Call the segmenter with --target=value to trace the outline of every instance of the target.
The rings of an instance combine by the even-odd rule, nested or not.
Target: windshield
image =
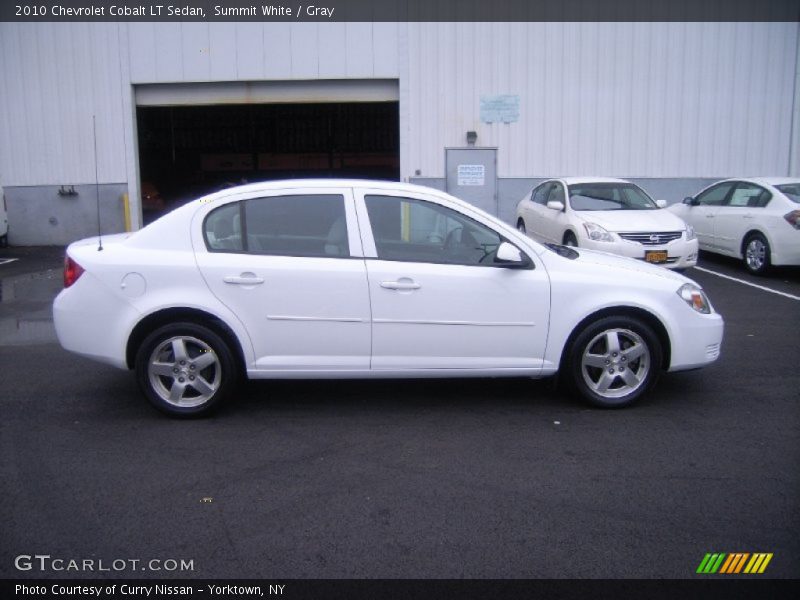
[[[569,198],[572,209],[578,211],[638,210],[653,210],[658,208],[654,201],[640,188],[630,183],[595,183],[575,184],[569,186]]]
[[[788,198],[794,202],[800,204],[800,182],[788,184],[778,185],[774,186]]]

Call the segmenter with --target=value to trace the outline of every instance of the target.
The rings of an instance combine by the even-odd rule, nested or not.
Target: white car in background
[[[800,179],[778,178],[751,178],[747,179],[730,179],[715,183],[692,197],[685,198],[682,204],[673,205],[668,209],[694,227],[702,250],[742,259],[747,270],[755,274],[763,274],[773,265],[800,265]]]
[[[698,245],[693,229],[677,216],[663,209],[666,205],[665,200],[654,201],[638,186],[622,179],[602,178],[564,178],[545,181],[534,188],[517,206],[517,229],[539,241],[599,250],[641,260],[669,268],[682,270],[697,265]]]
[[[137,232],[104,237],[102,252],[95,237],[69,245],[65,262],[65,288],[54,301],[54,321],[59,340],[65,349],[121,368],[134,369],[144,394],[158,408],[174,416],[203,415],[229,396],[240,374],[253,378],[544,377],[560,372],[565,382],[584,399],[599,406],[625,406],[645,394],[662,371],[678,371],[705,366],[718,358],[724,325],[698,284],[674,272],[603,253],[540,245],[481,210],[444,193],[419,186],[385,182],[320,179],[261,183],[232,188],[184,205]]]

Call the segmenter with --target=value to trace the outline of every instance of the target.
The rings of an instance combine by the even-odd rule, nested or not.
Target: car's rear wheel
[[[8,242],[7,233],[6,235],[0,236],[0,248],[4,248],[8,246]]]
[[[521,217],[517,222],[517,230],[524,234],[526,234],[526,228],[524,220]]]
[[[565,233],[563,240],[563,245],[571,247],[578,247],[578,242],[575,234],[570,231]]]
[[[660,374],[663,351],[659,339],[650,327],[638,318],[626,316],[604,317],[589,325],[578,334],[568,351],[567,362],[567,380],[573,391],[593,405],[603,407],[621,407],[630,405],[650,389]]]
[[[762,234],[757,233],[749,236],[745,243],[744,260],[744,264],[747,270],[752,273],[758,275],[763,275],[769,270],[770,264],[770,249],[768,241]]]
[[[135,365],[138,382],[150,402],[158,409],[172,416],[181,417],[201,416],[209,413],[216,408],[225,397],[229,395],[237,381],[237,371],[234,357],[226,341],[212,330],[202,325],[187,322],[167,325],[156,330],[143,341],[138,350]]]

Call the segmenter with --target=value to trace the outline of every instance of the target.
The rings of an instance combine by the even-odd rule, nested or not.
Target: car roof
[[[250,183],[228,188],[204,196],[205,199],[228,197],[233,194],[243,194],[292,188],[351,188],[355,187],[407,191],[413,191],[429,193],[434,192],[444,193],[442,190],[410,183],[379,180],[320,178],[312,179],[284,179]]]
[[[800,183],[800,178],[784,177],[749,177],[747,178],[731,178],[737,180],[769,185],[775,186],[785,184]]]
[[[285,189],[289,190],[301,188],[310,189],[318,188],[322,189],[339,188],[365,188],[373,190],[391,190],[408,193],[418,193],[443,199],[464,209],[475,210],[481,210],[472,204],[450,194],[441,189],[409,183],[384,180],[320,178],[316,179],[285,179],[251,183],[227,188],[198,198],[175,210],[193,211],[199,204],[223,200],[239,199],[248,195]]]
[[[628,181],[620,178],[604,177],[577,177],[574,176],[568,177],[557,178],[569,185],[592,183],[631,183]]]
[[[283,190],[306,189],[357,188],[375,190],[390,190],[406,193],[415,193],[438,198],[467,211],[476,211],[481,212],[497,222],[502,223],[500,219],[482,210],[478,207],[443,190],[431,187],[409,183],[384,180],[350,179],[322,178],[324,179],[285,179],[251,183],[227,188],[195,199],[177,208],[171,213],[186,215],[194,212],[199,205],[221,201],[238,201],[257,194]]]

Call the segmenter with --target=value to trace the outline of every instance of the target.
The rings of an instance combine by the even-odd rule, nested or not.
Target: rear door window
[[[772,196],[770,192],[760,186],[754,184],[742,182],[738,184],[731,194],[727,204],[732,207],[762,207],[766,206]]]
[[[344,199],[343,195],[321,194],[317,195],[288,195],[257,198],[229,204],[212,211],[206,218],[204,226],[204,236],[209,250],[219,252],[246,252],[251,254],[308,257],[350,257]]]

